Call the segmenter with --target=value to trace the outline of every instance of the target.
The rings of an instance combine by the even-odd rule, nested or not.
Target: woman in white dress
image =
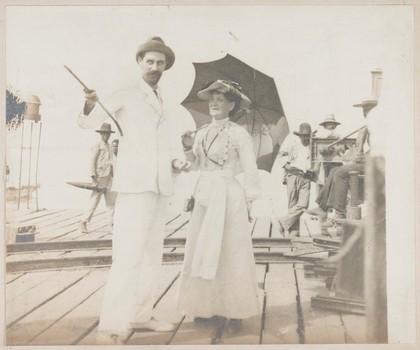
[[[260,314],[259,300],[257,294],[256,270],[251,237],[251,225],[249,219],[249,211],[252,201],[260,195],[260,186],[252,140],[247,131],[228,119],[239,110],[249,105],[250,101],[241,91],[241,87],[234,82],[219,80],[209,84],[197,94],[200,99],[209,101],[209,111],[213,121],[199,130],[192,143],[192,133],[185,133],[183,140],[184,149],[189,160],[201,170],[194,195],[195,203],[190,222],[190,229],[186,245],[184,263],[181,275],[178,298],[178,308],[186,316],[201,320],[215,317],[223,320],[228,319],[227,328],[228,332],[235,332],[241,329],[241,320]],[[234,176],[244,171],[243,187]]]

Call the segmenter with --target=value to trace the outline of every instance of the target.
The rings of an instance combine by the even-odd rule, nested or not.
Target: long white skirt
[[[190,229],[187,241],[184,261],[178,293],[178,308],[184,314],[190,317],[203,317],[222,316],[228,318],[243,319],[259,314],[260,310],[257,292],[256,270],[251,237],[251,226],[249,222],[244,192],[238,181],[232,175],[220,172],[211,176],[201,176],[197,185],[195,206],[190,221]],[[194,265],[213,245],[212,238],[217,239],[217,227],[222,228],[222,232],[219,250],[215,260],[216,266],[214,277],[210,277],[209,270],[204,263],[204,271],[200,278],[200,273]],[[211,235],[203,240],[200,234]],[[220,198],[220,194],[224,194],[224,198]],[[199,246],[205,242],[206,246]]]

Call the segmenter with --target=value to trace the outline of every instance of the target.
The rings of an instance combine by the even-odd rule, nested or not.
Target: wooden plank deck
[[[260,315],[243,321],[243,328],[238,334],[226,334],[223,324],[197,324],[191,319],[185,318],[176,310],[174,301],[181,267],[180,263],[165,264],[159,286],[159,294],[154,311],[155,317],[176,324],[175,332],[159,333],[140,331],[132,332],[125,343],[131,345],[263,344],[313,344],[318,343],[333,344],[364,343],[365,317],[326,311],[312,308],[310,304],[311,297],[318,295],[329,295],[323,279],[304,278],[303,261],[281,263],[269,262],[257,264],[261,309]],[[52,269],[45,271],[6,273],[6,331],[7,345],[95,345],[100,308],[109,267],[74,267],[67,269]],[[89,224],[90,234],[82,234],[78,227],[82,212],[75,210],[44,210],[37,212],[29,211],[13,212],[13,225],[37,225],[36,242],[50,242],[110,240],[111,236],[104,212],[98,212]],[[110,248],[96,248],[78,249],[7,254],[7,262],[51,258],[59,259],[109,256]],[[187,237],[189,213],[174,213],[168,217],[164,236],[173,239]],[[275,222],[266,217],[256,219],[252,233],[253,239],[281,237]],[[254,251],[261,253],[274,252],[285,255],[296,254],[295,248],[287,245],[268,246],[263,245],[255,246]],[[183,245],[168,245],[164,249],[165,253],[184,253]],[[296,245],[304,251],[309,241],[303,240]]]

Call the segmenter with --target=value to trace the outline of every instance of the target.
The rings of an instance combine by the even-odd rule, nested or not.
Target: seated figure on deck
[[[218,80],[208,84],[198,92],[198,97],[203,100],[208,100],[212,122],[198,130],[193,140],[193,132],[186,132],[182,140],[188,160],[201,170],[194,194],[195,201],[191,216],[189,233],[185,249],[184,263],[181,274],[178,295],[178,308],[184,315],[193,318],[195,322],[227,322],[227,333],[234,333],[241,329],[241,320],[260,314],[260,309],[257,289],[256,270],[252,242],[249,215],[252,201],[260,195],[260,183],[251,136],[247,131],[230,120],[235,113],[250,104],[250,100],[241,91],[241,87],[234,82]],[[244,183],[243,188],[234,175],[240,171],[244,171]]]
[[[314,163],[313,168],[317,175],[316,177],[316,181],[318,192],[322,187],[331,170],[338,165],[342,165],[334,162],[324,162],[324,158],[333,158],[336,154],[340,154],[344,152],[344,148],[339,146],[334,148],[330,147],[325,147],[319,150],[319,152],[322,156],[322,160],[317,160],[311,159]],[[340,139],[341,137],[335,130],[337,126],[341,124],[340,122],[336,121],[334,114],[327,114],[324,119],[325,120],[318,125],[323,127],[323,129],[317,132],[315,130],[316,136],[315,140],[320,139],[331,139],[331,143],[335,139]]]
[[[369,144],[369,132],[367,127],[359,130],[356,145],[356,155],[352,161],[345,165],[332,169],[324,185],[318,195],[316,201],[319,206],[308,210],[305,212],[312,215],[317,215],[321,221],[323,227],[330,227],[334,225],[334,219],[343,219],[346,217],[347,195],[350,185],[350,171],[358,171],[363,173],[365,168],[365,157],[363,153],[363,147],[365,143]],[[361,101],[363,102],[353,105],[356,107],[362,107],[364,116],[366,119],[368,114],[377,104],[377,100],[372,98]],[[333,219],[327,220],[327,213],[329,209],[335,209],[335,215]]]

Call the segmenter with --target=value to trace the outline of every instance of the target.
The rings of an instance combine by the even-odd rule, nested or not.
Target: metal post
[[[38,204],[38,172],[39,162],[40,146],[41,136],[42,126],[42,122],[40,122],[39,125],[39,136],[38,141],[37,156],[36,163],[35,182],[36,200],[36,211],[40,210],[39,209]]]
[[[368,212],[366,222],[365,245],[365,293],[366,309],[367,343],[387,343],[388,336],[387,327],[387,294],[386,265],[386,237],[385,196],[385,161],[383,157],[373,157],[368,159],[366,171],[366,189],[369,193]]]
[[[27,195],[28,193],[27,202],[27,208],[29,208],[30,193],[31,177],[31,167],[32,149],[32,145],[33,127],[33,123],[31,122],[30,136],[29,155],[29,159],[28,178],[28,186]]]
[[[21,141],[20,160],[19,173],[19,177],[18,196],[18,201],[17,208],[18,210],[20,206],[21,190],[21,184],[22,170],[22,166],[23,148],[24,128],[25,123],[23,119],[22,118],[22,126]]]

